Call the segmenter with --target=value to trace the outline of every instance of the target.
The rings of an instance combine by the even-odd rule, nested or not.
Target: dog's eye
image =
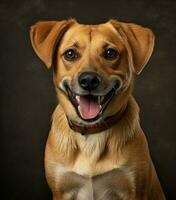
[[[104,51],[103,56],[104,58],[108,60],[112,60],[116,59],[119,55],[118,51],[116,49],[110,48],[108,48]]]
[[[63,55],[65,60],[70,61],[74,61],[78,59],[79,57],[79,53],[74,49],[69,49],[65,51]]]

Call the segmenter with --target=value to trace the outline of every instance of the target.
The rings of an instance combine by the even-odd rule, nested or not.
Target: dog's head
[[[33,47],[36,53],[46,65],[49,69],[52,65],[54,69],[54,82],[57,89],[59,101],[69,119],[87,124],[97,123],[101,120],[118,112],[122,106],[126,103],[132,88],[133,73],[139,74],[147,63],[152,53],[154,45],[154,36],[150,29],[134,24],[123,23],[115,20],[111,20],[104,24],[94,25],[83,25],[78,23],[74,20],[62,21],[40,22],[32,26],[30,34]]]

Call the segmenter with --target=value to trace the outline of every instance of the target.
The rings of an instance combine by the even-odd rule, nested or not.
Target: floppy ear
[[[138,74],[142,71],[145,66],[150,58],[153,51],[154,45],[154,40],[155,38],[153,32],[149,29],[135,24],[129,23],[125,23],[119,22],[115,20],[110,20],[110,22],[116,29],[120,34],[122,37],[126,42],[128,46],[128,51],[130,58],[135,73]]]
[[[63,35],[72,23],[76,21],[72,20],[64,20],[62,21],[49,21],[39,22],[32,26],[30,32],[30,37],[32,44],[34,50],[39,57],[46,65],[49,69],[52,66],[53,56],[56,46],[59,41]]]

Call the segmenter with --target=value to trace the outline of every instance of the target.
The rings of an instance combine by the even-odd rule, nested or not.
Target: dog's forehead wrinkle
[[[76,24],[76,25],[69,29],[65,34],[64,38],[62,42],[63,46],[67,46],[66,47],[75,45],[76,44],[75,48],[76,47],[79,45],[80,47],[84,47],[88,40],[89,42],[90,34],[90,28],[89,26],[85,26],[78,24]]]
[[[97,30],[97,25],[91,25],[89,26],[90,32],[89,31],[90,37],[90,42],[91,42],[95,32],[99,32]]]
[[[80,46],[80,45],[78,41],[73,40],[72,44],[73,42],[72,47],[79,48]]]
[[[73,29],[67,32],[66,35],[65,40],[63,41],[68,41],[63,45],[66,47],[75,47],[82,50],[86,48],[89,49],[89,53],[93,51],[99,47],[103,48],[109,46],[115,46],[120,42],[121,44],[121,38],[119,38],[117,33],[110,25],[108,26],[104,24],[100,24],[102,25],[80,25],[73,27]]]

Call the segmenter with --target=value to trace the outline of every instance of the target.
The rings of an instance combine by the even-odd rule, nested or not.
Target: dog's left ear
[[[109,21],[120,34],[123,39],[124,39],[127,45],[128,53],[130,57],[130,60],[132,64],[134,71],[136,74],[140,74],[140,73],[143,69],[147,63],[150,58],[153,51],[154,46],[154,42],[155,38],[153,32],[149,29],[135,24],[129,23],[123,23],[116,20],[111,20]]]
[[[37,23],[31,27],[30,33],[30,37],[33,48],[36,53],[39,57],[46,65],[49,69],[52,65],[54,52],[56,47],[58,43],[61,39],[63,35],[68,29],[71,25],[71,24],[75,23],[75,20],[74,20],[70,19],[72,20],[54,21],[42,21]]]

